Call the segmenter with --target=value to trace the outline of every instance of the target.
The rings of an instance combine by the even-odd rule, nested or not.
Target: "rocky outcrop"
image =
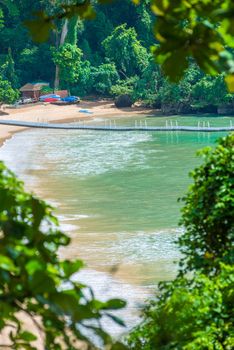
[[[178,114],[178,106],[179,108],[178,104],[174,103],[162,103],[161,108],[162,114],[167,115],[171,115]]]
[[[191,114],[195,112],[193,107],[191,105],[187,104],[179,104],[178,110],[178,114]]]
[[[176,103],[168,103],[162,104],[162,106],[161,110],[164,115],[173,115],[180,114],[178,115],[187,114],[203,114],[208,113],[213,114],[217,114],[217,106],[213,105],[199,106],[190,106],[192,105],[185,103],[180,102]]]
[[[194,110],[192,106],[188,104],[180,103],[180,102],[178,103],[166,103],[161,105],[161,110],[164,115],[168,115],[183,114],[189,114],[194,113]]]
[[[195,112],[198,113],[204,114],[208,113],[213,114],[217,114],[217,106],[215,105],[206,105],[204,106],[196,107]]]
[[[115,100],[115,105],[117,108],[130,107],[132,106],[133,102],[130,96],[131,95],[126,94],[125,94],[118,96]]]
[[[234,115],[234,103],[230,104],[227,104],[218,106],[217,113],[220,115]]]

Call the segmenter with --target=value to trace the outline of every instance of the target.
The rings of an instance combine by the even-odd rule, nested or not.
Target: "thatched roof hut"
[[[43,82],[39,82],[37,83],[28,83],[21,87],[20,90],[21,93],[23,98],[34,98],[38,100],[40,96],[40,92],[43,86],[49,86],[49,83]]]

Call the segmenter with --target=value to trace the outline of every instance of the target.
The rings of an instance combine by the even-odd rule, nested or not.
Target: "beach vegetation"
[[[178,244],[183,255],[180,265],[181,273],[185,274],[190,271],[200,271],[210,276],[217,274],[222,263],[232,265],[234,262],[234,249],[233,245],[234,235],[234,224],[233,220],[234,214],[234,145],[234,133],[222,139],[213,151],[208,147],[199,153],[204,159],[204,163],[190,174],[193,180],[193,182],[187,195],[181,199],[184,204],[182,211],[181,225],[185,228],[185,233],[180,236]]]
[[[233,306],[234,296],[233,292],[234,282],[234,269],[233,265],[220,264],[218,273],[211,278],[202,273],[195,272],[192,278],[180,277],[168,285],[161,286],[160,296],[155,297],[145,308],[142,323],[131,332],[128,338],[129,349],[140,350],[164,350],[168,349],[175,350],[179,349],[188,350],[201,350],[214,349],[231,350],[233,347]]]
[[[117,71],[116,67],[114,63],[103,63],[97,67],[93,67],[92,71],[91,72],[91,78],[93,81],[93,87],[94,91],[103,95],[108,95],[110,91],[112,86],[116,83],[119,78],[119,75]]]
[[[0,78],[0,105],[7,104],[11,104],[15,102],[18,98],[19,96],[19,92],[11,86],[10,82],[7,80],[2,79],[1,75]]]

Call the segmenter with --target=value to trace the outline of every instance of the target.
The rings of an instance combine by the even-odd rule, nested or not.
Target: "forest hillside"
[[[163,113],[209,113],[230,114],[234,113],[234,100],[233,95],[227,92],[223,74],[212,76],[205,75],[191,59],[189,68],[184,77],[178,84],[170,83],[154,60],[150,47],[155,43],[152,30],[154,20],[149,0],[143,0],[139,6],[134,6],[131,0],[122,1],[118,0],[111,4],[102,7],[94,1],[96,13],[96,19],[89,21],[82,21],[75,17],[69,20],[58,21],[57,29],[52,32],[48,41],[41,44],[33,42],[23,22],[31,17],[33,12],[45,8],[48,14],[56,12],[56,2],[43,0],[32,2],[28,0],[1,1],[0,8],[0,102],[13,103],[18,97],[17,89],[27,83],[38,82],[49,82],[51,90],[62,89],[68,89],[72,95],[103,97],[115,97],[126,93],[130,98],[131,102],[139,101],[144,105],[157,108],[161,108]]]

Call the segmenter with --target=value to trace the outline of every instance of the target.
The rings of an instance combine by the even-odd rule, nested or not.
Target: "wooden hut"
[[[61,98],[64,98],[68,96],[68,90],[57,90],[59,91],[55,90],[55,94],[59,95]]]
[[[22,93],[22,98],[33,98],[37,100],[38,100],[41,94],[41,91],[42,87],[47,86],[49,86],[49,83],[45,83],[41,82],[43,83],[28,83],[21,87],[20,89],[21,95]]]

